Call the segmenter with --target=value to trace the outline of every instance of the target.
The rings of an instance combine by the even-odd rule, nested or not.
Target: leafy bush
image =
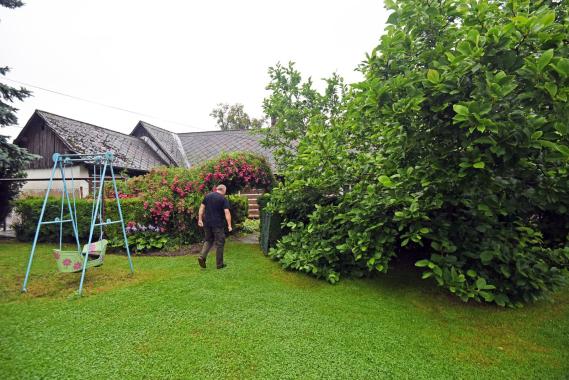
[[[44,198],[39,197],[18,198],[14,203],[14,209],[18,216],[19,222],[14,225],[17,239],[21,241],[33,241]],[[81,242],[86,243],[88,239],[93,207],[91,199],[77,199],[76,203],[78,234]],[[125,223],[129,220],[140,220],[144,215],[143,201],[137,198],[121,200],[121,207]],[[41,227],[38,242],[59,242],[59,224],[48,224]],[[61,217],[61,198],[48,198],[43,221],[54,220]],[[103,219],[118,220],[118,210],[116,206],[116,201],[106,199],[105,204]],[[110,239],[123,238],[119,223],[104,227],[104,235]],[[63,242],[74,242],[75,240],[71,224],[65,223],[63,229]],[[99,238],[99,228],[95,226],[94,235],[94,241]],[[65,206],[63,217],[68,220],[68,210]]]
[[[298,141],[297,153],[284,174],[284,182],[272,192],[269,209],[282,215],[289,231],[270,253],[285,266],[336,282],[341,274],[358,276],[375,271],[385,272],[394,255],[415,255],[425,278],[431,278],[465,301],[473,300],[513,306],[541,298],[566,282],[569,262],[569,169],[569,106],[569,45],[568,3],[549,1],[519,2],[512,1],[474,2],[465,0],[434,2],[402,0],[385,2],[391,12],[386,33],[361,69],[366,80],[354,85],[339,116],[323,124],[317,117],[308,124],[306,136]]]
[[[28,164],[39,156],[28,153],[26,149],[17,146],[9,143],[6,136],[0,135],[0,178],[9,179],[25,178],[27,174],[25,170]],[[3,221],[10,212],[11,202],[17,195],[25,182],[13,181],[0,181],[0,221]],[[15,123],[15,118],[10,107],[0,101],[0,126],[4,126],[4,123],[11,121],[7,124]],[[3,83],[0,98],[7,96],[4,91],[19,91],[8,87],[7,89]],[[0,68],[0,74],[4,75],[8,68]],[[4,107],[8,107],[5,112]]]
[[[259,232],[260,224],[260,223],[259,219],[245,219],[241,225],[241,232],[248,234]]]
[[[151,225],[146,226],[133,222],[129,222],[125,230],[130,251],[136,254],[152,250],[160,250],[169,246],[173,246],[177,248],[178,244],[175,243],[175,237],[174,239],[168,235],[160,232],[159,228]],[[124,248],[124,240],[122,234],[111,240],[109,245],[114,248]]]

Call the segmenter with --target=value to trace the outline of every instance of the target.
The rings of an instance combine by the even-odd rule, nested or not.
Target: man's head
[[[216,187],[216,191],[222,195],[225,195],[226,193],[226,186],[222,184],[221,184]]]

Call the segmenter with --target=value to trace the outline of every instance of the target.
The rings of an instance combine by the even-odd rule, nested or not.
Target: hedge
[[[43,202],[43,197],[28,197],[14,201],[14,210],[19,220],[14,226],[18,241],[32,241],[34,237]],[[150,224],[144,208],[144,200],[137,198],[121,199],[121,206],[125,223],[132,222],[143,224]],[[89,199],[77,199],[76,204],[79,237],[82,244],[88,240],[93,201]],[[228,197],[231,207],[232,220],[234,224],[242,223],[246,218],[248,210],[248,203],[245,197],[232,195]],[[203,233],[197,225],[196,220],[187,227],[182,236],[180,232],[173,229],[167,233],[172,237],[179,238],[182,243],[195,243],[201,241]],[[59,241],[59,224],[49,224],[42,226],[38,240],[40,242],[50,242],[55,243]],[[61,198],[49,198],[46,207],[44,221],[53,220],[60,217]],[[115,200],[105,199],[105,206],[104,219],[118,220],[118,212]],[[105,237],[111,240],[121,239],[120,225],[114,224],[104,228]],[[73,232],[70,223],[65,223],[63,230],[63,242],[74,242]],[[99,230],[96,226],[94,238],[98,240]],[[64,210],[64,218],[68,217],[67,206]]]

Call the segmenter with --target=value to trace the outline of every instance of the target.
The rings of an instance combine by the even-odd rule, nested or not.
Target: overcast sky
[[[349,82],[359,81],[361,75],[353,70],[377,44],[384,28],[387,14],[381,0],[219,0],[215,1],[77,0],[27,0],[24,7],[13,10],[0,7],[0,65],[12,67],[9,78],[73,96],[153,116],[145,116],[124,112],[58,95],[30,87],[35,95],[18,104],[19,127],[3,128],[0,133],[15,138],[36,108],[129,134],[139,119],[176,132],[216,130],[215,121],[208,115],[217,103],[242,103],[251,117],[262,117],[262,99],[268,95],[265,87],[269,80],[267,70],[278,62],[295,61],[303,76],[311,76],[315,80],[337,72]],[[0,76],[0,81],[14,85]]]

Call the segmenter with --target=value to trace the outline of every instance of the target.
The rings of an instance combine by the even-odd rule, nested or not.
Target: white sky
[[[24,7],[12,10],[0,6],[0,65],[12,68],[8,78],[94,101],[158,117],[142,116],[119,111],[53,94],[33,88],[34,96],[16,104],[20,126],[0,129],[0,134],[16,137],[36,108],[129,134],[138,121],[142,120],[176,132],[185,132],[216,129],[214,119],[208,115],[218,103],[242,103],[251,117],[262,117],[262,101],[268,94],[265,87],[269,80],[267,69],[279,62],[295,61],[297,69],[306,77],[311,76],[315,81],[336,71],[349,82],[359,81],[361,75],[353,70],[378,43],[387,15],[381,0],[221,0],[215,1],[79,0],[27,0]],[[185,125],[174,124],[164,120],[174,121]]]

